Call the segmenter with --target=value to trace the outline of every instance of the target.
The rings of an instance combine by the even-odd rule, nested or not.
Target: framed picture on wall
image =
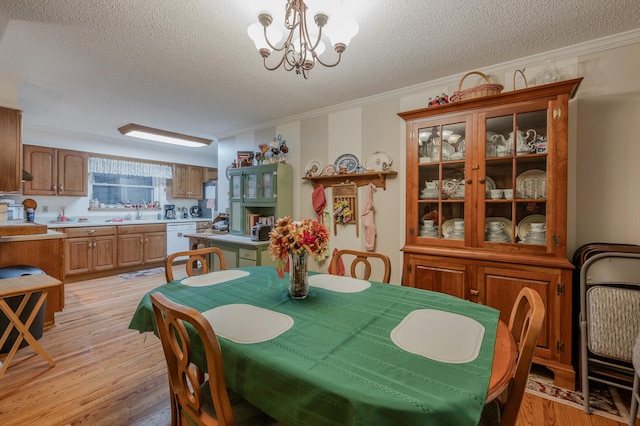
[[[249,166],[253,165],[254,152],[252,151],[237,151],[237,162],[239,167],[242,167]]]

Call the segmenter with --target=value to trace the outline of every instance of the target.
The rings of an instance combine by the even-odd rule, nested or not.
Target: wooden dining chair
[[[213,269],[213,261],[210,255],[217,255],[220,263],[220,269],[222,270],[226,269],[226,265],[223,253],[219,248],[213,247],[204,248],[184,251],[174,253],[168,256],[165,261],[165,274],[167,282],[173,281],[174,277],[173,272],[173,265],[176,258],[188,257],[185,265],[187,274],[189,276],[193,276],[195,272],[194,269],[194,265],[201,265],[200,273],[204,274]]]
[[[508,388],[497,400],[486,405],[479,426],[485,426],[491,425],[510,426],[515,425],[530,371],[533,355],[542,326],[545,314],[545,306],[539,294],[533,289],[526,287],[521,290],[516,298],[510,315],[509,328],[516,342],[517,352],[516,370]]]
[[[339,275],[339,263],[347,260],[352,259],[349,269],[351,277],[358,278],[366,280],[370,278],[372,270],[372,266],[369,259],[377,259],[381,261],[384,267],[384,274],[381,282],[389,283],[391,271],[391,266],[389,257],[383,254],[372,252],[365,252],[345,249],[335,252],[332,258],[330,268],[330,274]],[[360,264],[362,264],[361,268],[363,268],[362,276],[358,276],[358,269]]]
[[[174,302],[159,292],[150,294],[156,325],[164,352],[167,365],[171,398],[172,426],[184,425],[218,425],[222,426],[238,424],[275,426],[279,423],[237,395],[227,391],[224,374],[222,352],[216,335],[209,321],[196,310]],[[186,324],[192,326],[203,343],[206,359],[208,380],[203,380],[204,375],[192,364],[191,341]]]

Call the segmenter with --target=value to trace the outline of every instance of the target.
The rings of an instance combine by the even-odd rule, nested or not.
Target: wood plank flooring
[[[163,354],[159,340],[151,334],[143,335],[127,328],[132,315],[141,297],[148,291],[164,283],[164,274],[157,275],[126,280],[116,276],[72,283],[65,286],[66,298],[64,311],[56,314],[56,327],[46,331],[39,342],[56,362],[56,367],[50,367],[40,355],[36,355],[29,347],[22,348],[0,381],[0,426],[57,426],[66,425],[117,426],[139,425],[170,426],[170,412],[167,380]],[[517,426],[562,425],[623,426],[623,424],[595,415],[588,416],[578,409],[551,402],[541,398],[525,394]],[[177,277],[185,276],[182,268],[175,271]]]

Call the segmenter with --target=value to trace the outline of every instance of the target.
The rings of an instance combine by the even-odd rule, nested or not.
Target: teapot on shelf
[[[516,131],[515,144],[517,154],[527,154],[535,151],[535,142],[538,135],[534,129],[530,129],[526,131]],[[514,132],[509,132],[509,138],[505,139],[503,135],[498,134],[490,136],[493,142],[505,144],[507,155],[512,155],[514,146]]]

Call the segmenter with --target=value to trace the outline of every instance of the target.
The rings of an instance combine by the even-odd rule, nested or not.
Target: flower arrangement
[[[349,223],[352,219],[353,213],[349,205],[346,201],[342,200],[334,203],[334,221],[337,223],[345,224]]]
[[[289,217],[279,218],[270,233],[270,240],[269,251],[272,259],[278,260],[278,272],[280,273],[289,254],[294,254],[299,255],[305,253],[318,260],[323,260],[327,257],[328,247],[329,233],[326,227],[318,222],[310,219],[303,219],[300,221],[294,221]]]

